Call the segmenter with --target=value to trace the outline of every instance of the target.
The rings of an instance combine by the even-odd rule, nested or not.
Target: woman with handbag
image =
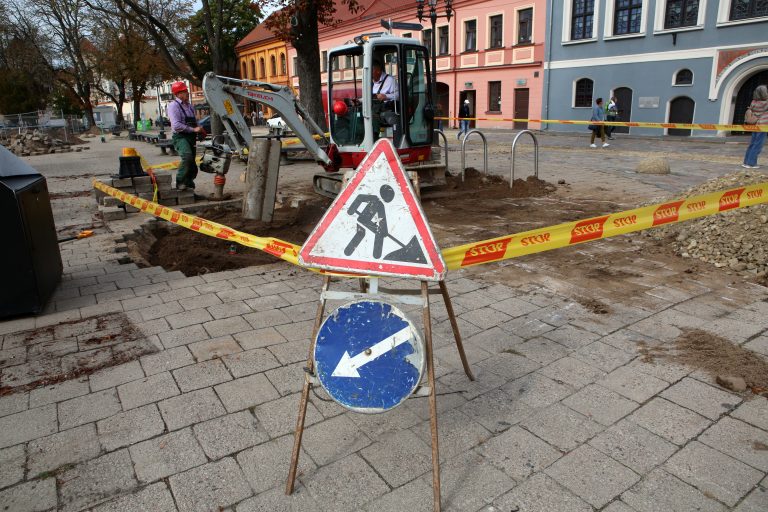
[[[589,125],[588,127],[592,132],[590,144],[590,148],[596,148],[595,139],[599,135],[603,143],[601,147],[606,148],[611,144],[606,143],[605,136],[605,125],[599,124],[601,125]],[[605,121],[605,112],[602,105],[603,103],[603,98],[597,98],[595,102],[595,106],[593,107],[592,114],[590,121],[596,121],[600,122]]]
[[[750,125],[768,125],[768,86],[764,85],[759,85],[753,93],[753,100],[747,110],[745,116],[745,124]],[[750,142],[744,157],[742,167],[749,169],[758,169],[757,160],[765,142],[768,133],[764,132],[753,132],[751,136]]]

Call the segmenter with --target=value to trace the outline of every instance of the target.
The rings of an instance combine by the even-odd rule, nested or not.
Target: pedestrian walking
[[[612,122],[616,122],[619,118],[619,111],[617,102],[616,98],[612,96],[609,101],[606,110],[607,117],[607,121]],[[616,126],[606,126],[606,135],[609,140],[614,140],[613,134],[615,130]]]
[[[471,114],[470,109],[470,103],[469,99],[465,99],[459,110],[459,124],[460,128],[456,139],[460,139],[462,134],[468,133],[470,123],[469,118]]]
[[[768,125],[768,86],[764,85],[760,85],[755,90],[753,94],[753,100],[747,110],[745,116],[745,124],[756,125]],[[750,169],[758,169],[757,161],[758,157],[761,152],[768,133],[764,132],[753,132],[751,136],[750,142],[745,154],[742,167]]]
[[[601,125],[589,125],[589,129],[592,130],[590,148],[596,148],[595,140],[598,133],[601,139],[603,148],[608,147],[610,144],[606,142],[605,131],[605,125],[599,124]],[[593,107],[592,114],[590,121],[599,121],[601,122],[605,120],[605,112],[603,108],[603,99],[598,97],[595,101],[595,106]]]
[[[258,122],[258,115],[255,109],[251,112],[251,116],[252,126],[256,127]]]
[[[259,126],[264,125],[264,114],[263,110],[259,109],[258,112],[258,122]]]

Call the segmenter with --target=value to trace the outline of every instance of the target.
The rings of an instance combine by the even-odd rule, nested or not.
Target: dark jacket
[[[462,118],[466,118],[470,117],[470,110],[468,105],[463,103],[462,104],[459,110],[459,117]]]

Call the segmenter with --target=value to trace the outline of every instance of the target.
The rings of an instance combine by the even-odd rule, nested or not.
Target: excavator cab
[[[341,168],[356,168],[378,139],[384,137],[391,139],[405,165],[430,160],[434,116],[427,48],[414,39],[397,37],[384,32],[355,37],[354,43],[333,49],[328,56],[328,111],[331,142],[335,147]],[[374,85],[374,75],[383,74],[378,85]]]

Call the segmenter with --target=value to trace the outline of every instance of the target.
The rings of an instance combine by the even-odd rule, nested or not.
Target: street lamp
[[[428,16],[431,23],[431,60],[432,82],[431,90],[432,100],[436,105],[438,101],[436,89],[436,56],[437,52],[436,45],[436,22],[438,18],[446,18],[449,22],[453,15],[452,4],[453,0],[444,0],[445,4],[445,14],[438,14],[438,0],[426,0],[426,6],[425,5],[425,0],[416,0],[417,6],[417,16],[420,22],[424,20],[425,14],[424,9],[427,5],[429,8]]]

